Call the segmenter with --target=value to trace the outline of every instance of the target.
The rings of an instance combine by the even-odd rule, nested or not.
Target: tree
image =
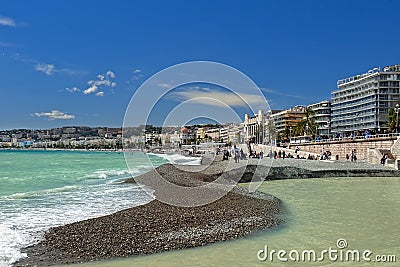
[[[268,142],[270,143],[275,139],[279,139],[278,136],[279,133],[277,131],[274,123],[273,120],[269,120],[268,125],[267,123],[267,128],[268,140],[269,138]]]
[[[307,107],[304,111],[304,116],[303,120],[300,121],[293,130],[292,133],[293,136],[309,135],[313,136],[317,134],[317,124],[316,126],[314,115],[315,113],[313,109],[309,107]]]
[[[395,130],[396,126],[396,121],[397,115],[394,109],[390,109],[388,112],[388,121],[389,131],[392,132]]]

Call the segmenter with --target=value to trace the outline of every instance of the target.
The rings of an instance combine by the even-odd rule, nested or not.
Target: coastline
[[[258,192],[250,194],[245,188],[237,187],[219,200],[203,206],[190,208],[172,206],[155,200],[143,205],[130,208],[108,215],[78,222],[50,229],[45,235],[45,239],[33,246],[24,249],[23,252],[28,254],[28,258],[22,259],[13,265],[17,266],[68,264],[102,260],[121,257],[150,254],[173,250],[202,246],[212,243],[244,237],[256,231],[276,226],[284,221],[278,217],[284,210],[280,200],[270,195]],[[157,172],[162,174],[167,180],[182,186],[197,186],[215,180],[216,176],[226,173],[228,177],[234,177],[234,180],[245,183],[254,173],[256,165],[260,168],[258,172],[263,173],[259,180],[271,180],[309,178],[346,177],[375,177],[400,176],[400,172],[390,168],[363,163],[311,161],[310,160],[278,159],[271,162],[267,159],[259,160],[251,159],[242,161],[225,172],[228,162],[217,159],[208,167],[199,173],[185,171],[198,169],[203,166],[180,166],[179,169],[170,164],[164,164],[157,168]],[[142,175],[151,178],[154,170]],[[132,178],[124,182],[135,182]]]
[[[29,256],[17,262],[12,266],[56,265],[86,262],[129,256],[149,254],[178,249],[182,249],[207,245],[212,243],[244,237],[256,231],[276,226],[284,221],[276,216],[284,210],[280,200],[270,195],[262,193],[249,194],[247,189],[236,188],[215,202],[197,207],[177,207],[154,200],[146,204],[123,210],[109,215],[52,228],[45,234],[44,239],[37,244],[21,250]],[[207,182],[210,176],[218,172],[225,164],[218,160],[214,168],[210,168],[204,173],[197,173],[187,181],[186,186],[197,186],[199,181]],[[167,174],[168,177],[181,177],[187,175],[185,171],[175,168],[171,168],[171,164],[164,164],[157,168]],[[185,166],[185,168],[194,168],[194,166]],[[149,173],[143,175],[152,175]]]

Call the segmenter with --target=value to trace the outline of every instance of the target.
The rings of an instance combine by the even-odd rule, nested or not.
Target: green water
[[[130,160],[131,172],[127,169],[123,154],[116,152],[60,151],[0,150],[0,267],[7,266],[24,256],[19,250],[24,247],[35,243],[41,239],[44,232],[51,227],[112,213],[133,206],[146,203],[153,199],[138,186],[133,184],[120,184],[121,181],[132,176],[147,172],[155,166],[165,163],[165,159],[155,156],[148,156],[140,152],[129,153],[125,156]]]
[[[259,189],[274,195],[282,200],[287,210],[286,223],[280,227],[258,233],[243,239],[213,244],[203,247],[162,253],[158,254],[84,264],[78,266],[192,266],[322,266],[399,266],[400,256],[400,178],[331,178],[325,179],[267,181]],[[342,250],[358,250],[362,252],[367,249],[372,251],[371,261],[377,255],[395,255],[398,263],[355,262],[332,261],[327,257],[322,262],[281,262],[275,258],[271,261],[259,261],[256,253],[267,245],[269,249],[290,251],[296,249],[300,251],[307,250],[321,251],[330,247],[337,250],[336,241],[340,238],[345,238],[348,244],[347,248]]]

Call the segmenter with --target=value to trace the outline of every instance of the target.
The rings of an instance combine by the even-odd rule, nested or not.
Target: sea
[[[79,267],[110,266],[281,266],[399,266],[400,258],[400,179],[396,177],[362,177],[354,178],[290,179],[264,182],[258,190],[271,194],[281,199],[285,210],[281,217],[286,220],[280,226],[253,234],[245,238],[230,241],[220,242],[202,247],[173,251],[150,255],[100,261],[78,265]],[[0,151],[0,266],[5,267],[25,256],[20,249],[39,241],[50,227],[56,226],[112,213],[122,209],[150,202],[153,198],[135,184],[120,184],[131,175],[126,166],[123,153],[112,152],[62,151]],[[166,162],[173,162],[181,164],[197,164],[194,159],[176,155],[170,156],[133,152],[128,154],[132,175],[138,175]],[[299,252],[314,250],[318,253],[330,249],[337,250],[343,254],[357,250],[361,253],[367,250],[371,250],[370,262],[363,259],[348,262],[344,258],[330,259],[326,253],[323,261],[301,260],[296,261],[288,258],[288,254],[295,250]],[[271,257],[265,258],[266,247],[269,252],[282,250],[286,252],[286,261],[279,260],[276,254]],[[339,242],[346,245],[340,250],[338,246]],[[376,256],[381,256],[379,262]]]
[[[128,171],[123,152],[74,151],[59,150],[61,151],[0,150],[0,267],[8,266],[19,259],[26,256],[19,249],[37,243],[49,228],[113,213],[120,210],[149,202],[154,198],[149,195],[137,185],[120,183],[126,179],[146,172],[169,161],[178,164],[198,164],[200,160],[177,155],[171,155],[145,154],[139,151],[127,153],[130,162]]]

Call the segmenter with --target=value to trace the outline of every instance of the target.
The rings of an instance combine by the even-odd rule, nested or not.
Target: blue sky
[[[70,125],[107,126],[117,127],[122,125],[126,108],[133,94],[142,83],[156,73],[172,65],[189,61],[202,60],[219,62],[236,68],[253,80],[262,90],[272,109],[281,109],[300,104],[305,105],[325,99],[329,99],[338,79],[364,72],[372,68],[400,63],[400,46],[399,23],[400,1],[375,1],[207,1],[75,1],[33,1],[5,0],[0,3],[0,129],[21,128],[45,128]],[[202,104],[204,108],[213,109],[215,105]],[[169,98],[170,103],[179,103],[179,99]]]

